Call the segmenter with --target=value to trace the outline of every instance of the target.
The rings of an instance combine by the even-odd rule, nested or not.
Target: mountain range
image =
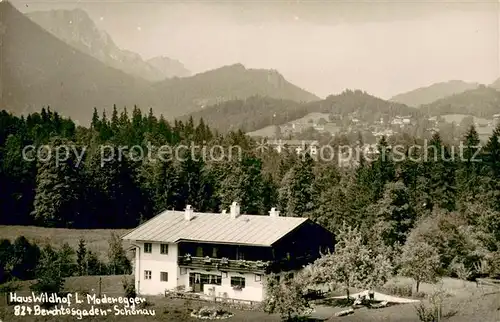
[[[154,86],[162,95],[162,97],[169,107],[178,110],[182,110],[185,114],[199,110],[208,106],[231,100],[242,99],[255,95],[266,96],[271,98],[292,100],[298,102],[307,102],[319,100],[318,97],[288,82],[281,74],[274,70],[258,69],[247,69],[241,64],[234,64],[199,74],[186,78],[179,78],[169,79],[155,84]]]
[[[306,101],[319,100],[316,96],[288,82],[281,74],[273,70],[246,69],[243,65],[239,64],[224,67],[189,77],[168,79],[158,82],[152,82],[125,72],[117,68],[113,67],[56,37],[22,14],[8,2],[0,2],[2,54],[0,58],[0,73],[2,93],[1,102],[2,108],[15,113],[28,113],[38,111],[44,106],[49,106],[63,115],[81,123],[88,123],[91,110],[95,107],[110,110],[114,103],[119,107],[136,105],[143,109],[153,108],[155,114],[162,114],[169,119],[199,110],[207,105],[234,99],[243,99],[256,95],[268,96],[273,98]],[[164,62],[155,59],[156,66],[165,66]]]
[[[80,9],[74,9],[72,10],[62,10],[36,11],[27,13],[26,16],[46,30],[61,40],[74,47],[82,52],[91,56],[110,66],[135,76],[139,77],[152,81],[158,81],[174,77],[183,77],[190,76],[191,72],[185,68],[181,62],[167,57],[156,57],[146,61],[142,59],[139,54],[126,50],[120,49],[109,35],[104,31],[99,29],[86,12]]]
[[[55,10],[48,12],[32,12],[27,16],[22,14],[9,3],[0,1],[0,39],[2,50],[0,61],[0,108],[19,114],[39,111],[43,106],[49,106],[63,115],[81,123],[88,123],[90,112],[94,107],[110,110],[115,103],[119,108],[137,106],[144,110],[151,108],[157,114],[163,114],[168,120],[185,116],[202,117],[221,130],[237,127],[250,131],[272,124],[281,124],[302,117],[311,112],[321,112],[344,115],[353,113],[365,121],[378,120],[381,115],[439,115],[453,113],[470,114],[482,117],[489,117],[499,112],[500,100],[500,79],[488,87],[474,83],[455,81],[439,83],[395,96],[389,102],[358,90],[354,91],[347,90],[340,94],[330,96],[324,100],[290,83],[277,70],[249,69],[241,64],[227,66],[190,76],[182,64],[163,56],[144,61],[138,54],[119,49],[108,34],[99,29],[83,10]]]
[[[0,77],[3,86],[2,107],[14,113],[27,113],[39,111],[44,106],[49,105],[61,114],[81,123],[88,121],[88,113],[95,107],[112,106],[115,102],[118,106],[135,103],[145,105],[152,102],[147,99],[154,96],[154,90],[150,82],[130,75],[122,71],[108,66],[97,59],[86,54],[58,39],[22,14],[8,2],[0,2],[2,54],[0,58],[1,73]]]

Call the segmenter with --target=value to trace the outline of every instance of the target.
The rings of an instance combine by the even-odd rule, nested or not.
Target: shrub
[[[130,298],[135,298],[136,296],[135,284],[133,280],[127,279],[129,278],[124,277],[122,283],[125,294],[125,297]]]
[[[61,264],[60,259],[57,252],[53,250],[53,248],[48,245],[43,249],[39,263],[36,270],[37,274],[37,280],[35,284],[31,285],[31,290],[36,293],[54,293],[58,294],[62,291],[64,283],[64,279],[61,273]]]
[[[457,312],[453,312],[443,313],[443,301],[447,294],[441,289],[431,294],[428,299],[428,305],[422,302],[417,306],[415,307],[417,316],[421,322],[438,322],[443,320],[455,314]]]
[[[138,308],[141,309],[142,309],[153,306],[154,304],[150,301],[147,299],[146,300],[138,304]]]
[[[191,314],[192,317],[203,319],[224,319],[232,317],[233,315],[232,313],[225,310],[221,308],[211,307],[210,307],[205,306],[197,310],[194,310]]]
[[[109,265],[108,269],[109,273],[114,275],[127,274],[131,274],[131,265],[130,260],[126,257],[126,253],[123,247],[122,241],[118,235],[112,233],[110,238],[108,242],[109,244],[108,256],[109,260]]]

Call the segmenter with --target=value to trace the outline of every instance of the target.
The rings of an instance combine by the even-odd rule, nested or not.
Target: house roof
[[[181,211],[165,211],[139,226],[121,238],[126,240],[147,241],[173,243],[185,240],[203,242],[222,243],[261,246],[270,246],[293,230],[301,225],[308,220],[307,218],[293,217],[275,217],[260,215],[241,215],[236,218],[231,218],[229,214],[205,213],[194,213],[193,218],[189,221],[185,219],[185,213]]]

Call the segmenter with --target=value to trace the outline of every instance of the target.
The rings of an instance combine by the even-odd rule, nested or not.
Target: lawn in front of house
[[[444,289],[448,295],[443,305],[445,313],[455,313],[446,321],[457,322],[482,321],[489,322],[495,322],[500,321],[500,292],[494,293],[495,289],[490,287],[477,287],[475,283],[465,282],[454,279],[444,278],[441,283],[435,284],[422,283],[421,292],[429,294],[436,289]],[[190,316],[191,310],[203,307],[222,307],[218,304],[202,301],[178,299],[171,299],[160,296],[146,297],[148,305],[144,308],[155,311],[155,316],[127,316],[110,313],[106,316],[84,317],[81,321],[123,321],[127,322],[138,321],[149,321],[156,322],[171,321],[186,322],[199,320]],[[361,322],[377,321],[398,322],[418,322],[414,304],[402,304],[379,309],[358,309],[351,315],[343,317],[333,317],[334,313],[344,309],[344,308],[325,305],[318,305],[312,316],[322,320],[332,321]],[[122,282],[124,278],[131,278],[131,276],[115,275],[117,276],[87,276],[67,278],[65,282],[65,291],[72,292],[97,294],[101,284],[101,295],[112,297],[124,296]],[[3,298],[0,305],[0,320],[12,322],[31,321],[60,321],[67,322],[77,320],[76,317],[66,316],[50,317],[14,316],[14,306],[6,306]],[[234,314],[234,316],[223,321],[263,321],[276,322],[280,321],[280,317],[276,314],[271,315],[258,311],[246,311],[221,306],[226,310]],[[19,294],[29,294],[30,281],[18,282],[21,286]],[[394,283],[400,283],[404,285],[413,281],[403,278],[397,278]],[[104,304],[102,308],[112,308],[112,305]],[[79,307],[88,309],[89,305]],[[357,290],[352,290],[352,294]]]

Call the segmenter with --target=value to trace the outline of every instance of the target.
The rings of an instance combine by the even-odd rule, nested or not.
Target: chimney
[[[271,217],[279,217],[279,210],[278,212],[274,206],[272,209],[271,207],[271,211],[269,211],[270,218]]]
[[[194,213],[192,208],[191,205],[187,205],[185,211],[185,215],[184,217],[186,221],[190,221],[193,217],[193,215]]]
[[[233,219],[237,218],[240,214],[240,207],[238,203],[237,202],[233,202],[230,208],[230,214],[232,219]]]

